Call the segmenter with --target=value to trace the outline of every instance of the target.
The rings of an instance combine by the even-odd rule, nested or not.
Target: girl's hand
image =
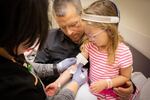
[[[52,83],[47,86],[46,86],[45,90],[47,95],[49,96],[53,96],[54,95],[58,92],[59,88],[58,84],[55,82]]]
[[[98,93],[107,88],[107,84],[106,80],[101,80],[91,83],[90,88],[91,92],[96,93]]]

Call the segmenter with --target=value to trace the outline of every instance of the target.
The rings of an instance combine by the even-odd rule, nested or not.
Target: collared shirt
[[[48,36],[43,48],[42,47],[41,51],[38,51],[35,59],[35,62],[42,63],[57,63],[65,59],[65,58],[74,57],[80,52],[80,45],[76,44],[69,39],[60,29],[53,29],[49,31]]]

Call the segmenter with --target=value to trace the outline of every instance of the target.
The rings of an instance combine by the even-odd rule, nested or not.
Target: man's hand
[[[133,92],[134,88],[133,90],[133,85],[131,81],[128,81],[125,83],[126,84],[121,87],[114,88],[115,93],[118,95],[121,100],[129,100],[130,97]]]

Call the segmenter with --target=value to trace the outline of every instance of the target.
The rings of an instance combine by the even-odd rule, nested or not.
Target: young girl
[[[92,4],[86,9],[83,12],[82,18],[85,22],[85,32],[88,38],[88,41],[83,43],[82,50],[82,55],[83,55],[87,58],[89,58],[90,64],[89,81],[90,79],[90,91],[97,96],[97,98],[101,100],[103,99],[108,100],[117,99],[117,95],[113,92],[113,88],[116,87],[123,85],[126,81],[130,80],[130,78],[132,70],[132,65],[133,61],[132,60],[132,56],[131,52],[128,47],[124,44],[122,39],[118,32],[119,14],[118,10],[115,4],[112,2],[108,0],[98,0]]]

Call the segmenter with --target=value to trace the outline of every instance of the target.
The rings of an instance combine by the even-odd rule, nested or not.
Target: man
[[[40,63],[57,63],[65,59],[66,58],[75,57],[80,51],[80,44],[81,46],[83,39],[84,41],[84,25],[82,21],[80,16],[82,12],[80,0],[54,0],[53,4],[54,16],[60,28],[58,29],[54,29],[50,31],[45,44],[42,50],[37,52],[37,55],[35,59],[35,62]],[[128,88],[125,88],[121,87],[116,89],[116,92],[121,95],[125,94],[129,96],[133,91],[133,87],[131,83],[132,82],[129,82],[126,84]],[[45,82],[45,84],[49,83],[50,78],[53,78],[54,80],[59,76],[59,73],[57,73],[57,77],[55,72],[55,76],[48,76],[42,80],[46,81]]]
[[[54,5],[53,6],[55,13],[54,15],[60,27],[60,29],[54,29],[50,31],[49,32],[46,42],[43,49],[40,51],[38,51],[35,60],[35,62],[40,63],[52,63],[54,64],[59,62],[65,59],[66,58],[75,57],[80,51],[79,47],[80,49],[81,40],[84,35],[83,31],[84,33],[83,23],[81,23],[81,19],[80,16],[82,9],[81,10],[81,5],[78,4],[77,1],[68,0],[64,0],[63,3],[61,0],[59,1],[55,0],[57,1],[54,1]],[[55,80],[59,75],[59,73],[54,73],[56,74],[52,77],[47,76],[49,77],[42,78],[42,79],[46,85],[47,84]],[[74,5],[75,6],[69,5],[66,9],[66,4],[70,4],[69,3]],[[65,9],[60,9],[62,6]],[[60,3],[58,7],[57,5],[58,5],[57,2]],[[67,17],[66,14],[66,10],[67,12]],[[55,5],[56,3],[56,7]],[[59,7],[60,5],[60,8]],[[63,17],[64,16],[66,17]]]

